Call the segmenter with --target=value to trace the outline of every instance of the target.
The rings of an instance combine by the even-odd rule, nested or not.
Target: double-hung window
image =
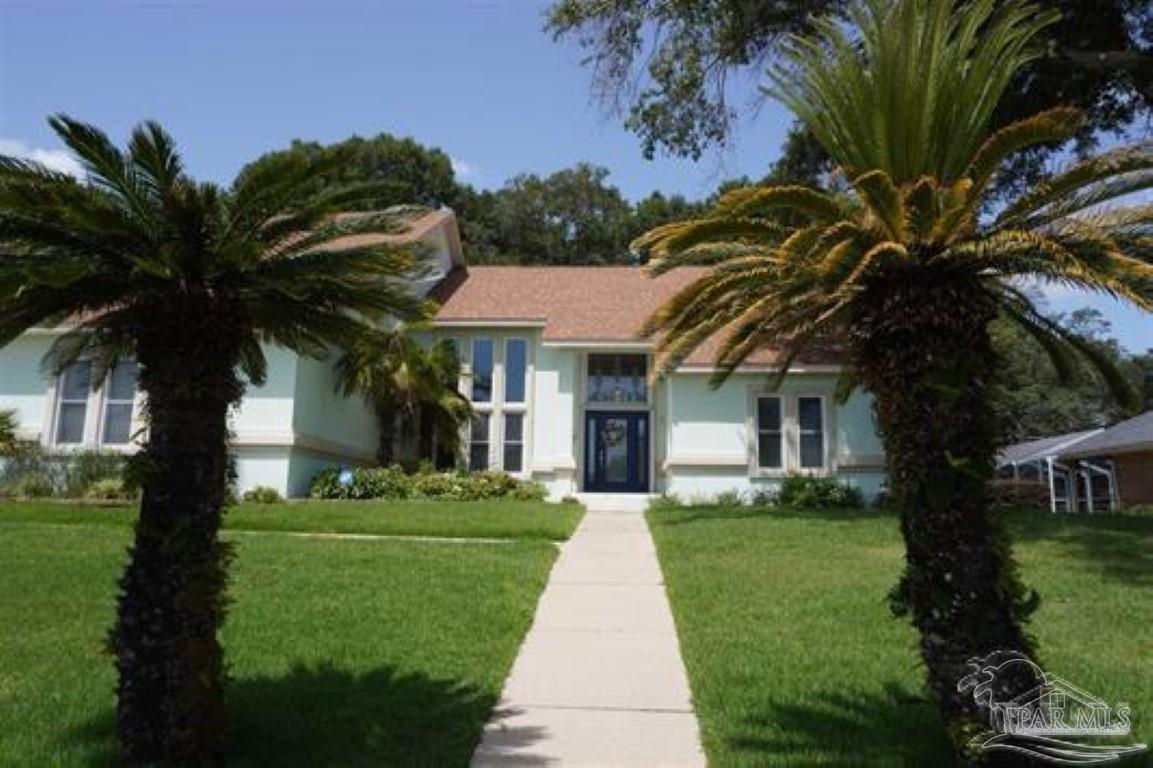
[[[92,364],[88,361],[79,361],[68,366],[62,373],[59,384],[58,406],[56,418],[55,443],[59,445],[77,445],[85,442],[89,400],[92,394]]]
[[[778,396],[757,396],[756,401],[756,442],[757,466],[762,469],[779,469],[784,467],[784,426],[783,399]]]
[[[129,444],[133,433],[136,393],[137,367],[135,361],[119,361],[109,372],[99,387],[93,387],[94,368],[91,361],[83,360],[71,364],[62,373],[57,383],[55,423],[51,436],[53,444],[62,446],[95,445],[121,447]]]
[[[827,468],[829,450],[827,418],[825,408],[826,397],[814,395],[757,394],[753,399],[751,450],[755,451],[752,462],[752,470],[773,474],[788,470],[823,470]]]
[[[825,467],[825,438],[823,397],[797,397],[797,415],[799,454],[799,466],[804,469],[821,469]]]
[[[483,471],[489,469],[491,441],[491,417],[489,413],[476,412],[472,415],[470,427],[469,458],[469,471]]]

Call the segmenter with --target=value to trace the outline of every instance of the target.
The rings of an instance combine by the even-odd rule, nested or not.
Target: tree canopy
[[[697,159],[710,147],[730,142],[740,112],[734,104],[734,81],[761,81],[764,70],[778,59],[783,45],[793,36],[814,31],[814,19],[825,14],[845,12],[849,0],[782,0],[773,3],[744,0],[692,0],[674,3],[634,0],[606,3],[595,0],[553,0],[545,26],[556,38],[573,39],[586,54],[584,61],[592,70],[594,93],[610,111],[623,114],[626,127],[636,133],[648,158],[661,151]],[[1001,126],[1059,104],[1080,107],[1090,116],[1074,138],[1081,149],[1089,149],[1101,134],[1137,127],[1153,115],[1153,6],[1145,0],[1046,0],[1039,5],[1060,14],[1059,21],[1042,32],[1038,41],[1042,55],[1017,72],[995,116],[994,125]],[[1003,175],[1010,186],[1034,181],[1053,146],[1042,146],[1016,158]],[[790,141],[784,148],[788,162],[809,172],[821,162],[809,152],[814,146]]]

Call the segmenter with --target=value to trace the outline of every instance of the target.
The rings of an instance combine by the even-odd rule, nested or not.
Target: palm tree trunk
[[[997,423],[988,393],[989,380],[997,362],[986,327],[996,314],[991,304],[981,301],[982,292],[959,290],[944,280],[936,286],[897,284],[880,291],[885,301],[853,328],[854,354],[866,388],[874,394],[876,416],[887,454],[890,487],[906,548],[906,570],[892,596],[896,612],[909,615],[918,631],[928,682],[962,759],[966,759],[967,740],[989,724],[989,713],[978,707],[971,690],[958,691],[958,683],[970,670],[968,661],[1000,650],[1033,657],[1033,644],[1021,626],[1036,603],[1020,582],[1003,522],[990,510],[990,485],[997,443]],[[1003,681],[1011,690],[995,690],[995,699],[1002,702],[1036,680]]]
[[[149,439],[138,465],[142,474],[143,496],[129,563],[121,580],[118,620],[110,636],[118,670],[118,728],[122,755],[126,762],[173,764],[211,761],[220,757],[225,731],[223,652],[217,635],[225,616],[229,547],[218,539],[227,485],[232,473],[228,450],[227,412],[243,391],[224,344],[204,340],[214,329],[200,328],[191,333],[158,334],[138,342],[141,387],[148,397]]]
[[[397,432],[397,421],[395,411],[391,408],[377,406],[377,418],[379,430],[379,439],[377,453],[377,461],[380,466],[388,467],[395,463],[395,447]]]

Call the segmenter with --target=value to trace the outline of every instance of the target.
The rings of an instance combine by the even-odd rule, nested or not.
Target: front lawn
[[[236,544],[230,615],[223,634],[230,671],[229,703],[232,727],[227,765],[466,765],[530,622],[557,550],[544,541],[458,543],[434,541],[311,539],[271,534],[226,537]],[[101,646],[113,619],[115,587],[130,537],[124,512],[9,505],[0,528],[0,561],[5,565],[0,590],[0,626],[5,627],[0,656],[0,765],[97,765],[114,763],[114,671]],[[304,508],[244,508],[232,519],[299,521]],[[101,524],[49,525],[17,519],[92,514]],[[411,527],[457,535],[463,526],[428,524]],[[502,519],[519,521],[532,507],[514,505],[516,512]],[[537,510],[568,519],[574,511]],[[531,536],[553,528],[524,526]],[[375,530],[396,532],[383,523]]]
[[[452,502],[428,500],[400,501],[309,501],[272,504],[240,504],[226,512],[224,526],[226,530],[286,531],[444,537],[565,540],[573,533],[584,511],[579,505],[521,501]],[[0,502],[0,523],[12,521],[123,526],[130,525],[137,513],[133,507],[99,507],[47,501]]]
[[[885,598],[900,573],[903,551],[895,518],[869,513],[756,513],[748,510],[684,509],[653,512],[649,515],[672,606],[711,766],[892,766],[949,764],[946,737],[924,696],[915,633],[905,620],[892,619]],[[1022,514],[1011,517],[1024,579],[1042,593],[1042,604],[1032,623],[1047,670],[1112,703],[1129,702],[1137,741],[1153,738],[1153,519],[1109,516],[1072,518]],[[1138,759],[1124,762],[1126,766],[1151,765]]]

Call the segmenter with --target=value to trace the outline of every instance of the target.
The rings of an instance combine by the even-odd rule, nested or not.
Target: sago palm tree
[[[1101,207],[1126,194],[1153,186],[1153,154],[1148,147],[1118,149],[1078,162],[993,213],[984,212],[989,186],[1005,159],[1026,146],[1069,139],[1082,122],[1077,110],[1058,108],[992,132],[989,119],[1010,77],[1031,55],[1029,41],[1055,17],[1023,1],[871,0],[853,5],[849,24],[827,20],[816,38],[794,41],[784,64],[771,73],[776,96],[804,121],[840,165],[841,193],[798,186],[749,187],[730,192],[703,218],[658,227],[635,242],[656,275],[683,265],[708,265],[708,271],[656,312],[643,330],[655,337],[659,373],[670,372],[705,339],[721,334],[714,384],[719,385],[758,347],[779,349],[783,375],[794,358],[815,346],[838,345],[847,354],[846,384],[863,386],[872,396],[887,456],[889,484],[906,546],[906,569],[892,598],[919,630],[928,683],[959,747],[986,718],[959,684],[969,659],[997,650],[1033,654],[1034,644],[1021,625],[1036,600],[1019,581],[1005,534],[990,510],[989,488],[999,433],[988,391],[997,361],[988,326],[999,315],[1018,325],[1049,352],[1063,373],[1085,354],[1122,398],[1129,396],[1124,380],[1094,349],[1040,314],[1023,291],[1033,279],[1104,293],[1153,310],[1153,206]]]
[[[170,136],[154,123],[140,124],[124,151],[94,127],[57,115],[49,124],[84,166],[88,178],[82,182],[26,161],[0,157],[0,347],[30,328],[68,325],[46,361],[56,370],[81,357],[92,358],[98,384],[116,358],[132,356],[139,364],[139,384],[146,398],[147,435],[140,462],[143,492],[130,559],[120,583],[119,614],[110,638],[118,670],[118,729],[125,760],[164,764],[210,759],[219,752],[224,734],[224,661],[217,634],[223,620],[228,549],[218,538],[229,470],[227,415],[249,382],[260,384],[266,375],[265,344],[279,345],[309,356],[323,356],[331,346],[358,343],[387,315],[415,318],[423,309],[404,284],[419,259],[395,246],[364,246],[364,237],[342,242],[342,236],[397,231],[396,215],[339,220],[332,214],[373,191],[359,187],[312,196],[316,177],[339,171],[339,158],[312,164],[289,159],[268,164],[228,189],[190,179]]]
[[[426,347],[415,338],[409,328],[402,325],[389,332],[365,339],[346,348],[336,364],[338,392],[346,396],[359,394],[372,406],[378,416],[380,437],[376,460],[385,467],[396,462],[396,438],[416,434],[418,458],[433,460],[433,441],[445,452],[455,455],[458,449],[461,429],[471,414],[469,402],[459,391],[460,362],[453,344],[443,338]]]

